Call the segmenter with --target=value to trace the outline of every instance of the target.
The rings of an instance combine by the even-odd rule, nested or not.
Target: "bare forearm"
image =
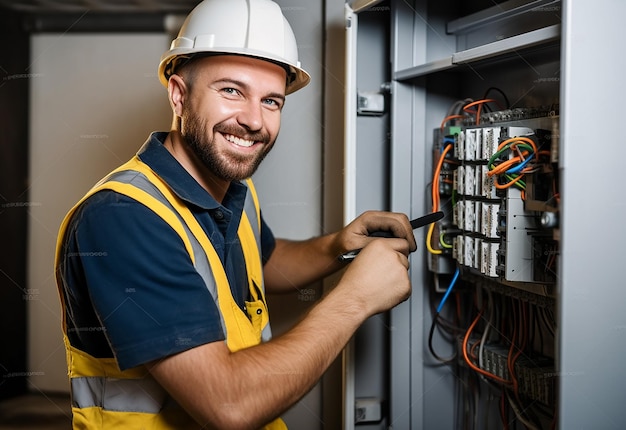
[[[304,287],[333,273],[344,266],[337,258],[344,250],[336,246],[335,235],[328,235],[303,241],[292,241],[281,239],[277,239],[276,247],[271,257],[264,267],[264,276],[267,290],[271,292],[292,292],[296,289]]]
[[[345,300],[335,301],[331,299],[321,303],[313,309],[303,321],[292,330],[270,342],[256,348],[242,351],[233,358],[241,364],[253,368],[258,365],[258,361],[263,362],[267,375],[257,380],[261,392],[267,389],[261,402],[254,396],[248,399],[248,404],[243,410],[254,410],[257,415],[272,419],[280,415],[309,391],[321,377],[344,347],[354,332],[363,321],[363,310],[356,307],[345,306]],[[252,370],[253,375],[258,370]]]
[[[229,352],[222,343],[205,345],[180,354],[155,365],[152,371],[156,378],[192,415],[201,424],[213,428],[257,428],[277,417],[309,391],[340,352],[356,329],[363,321],[367,310],[359,303],[349,299],[342,288],[320,301],[299,324],[286,334],[267,343],[233,353]]]

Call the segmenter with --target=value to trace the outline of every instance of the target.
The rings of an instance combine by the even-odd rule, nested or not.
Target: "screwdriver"
[[[413,229],[417,229],[424,226],[428,225],[441,219],[444,217],[444,213],[441,211],[430,213],[410,221],[410,224]],[[351,261],[357,256],[361,249],[356,250],[352,250],[340,255],[338,258],[341,261]],[[390,231],[376,231],[369,234],[370,237],[374,237],[393,238],[393,233]]]

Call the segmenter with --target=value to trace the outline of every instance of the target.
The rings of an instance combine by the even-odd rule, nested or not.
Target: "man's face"
[[[286,71],[279,66],[265,61],[239,56],[214,56],[197,60],[199,64],[194,65],[195,69],[192,87],[183,106],[181,118],[181,134],[185,142],[202,163],[216,179],[226,181],[241,180],[252,176],[264,158],[272,148],[279,132],[281,111],[285,101]]]

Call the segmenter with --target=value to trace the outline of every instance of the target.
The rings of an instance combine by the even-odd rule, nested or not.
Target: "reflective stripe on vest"
[[[78,408],[98,407],[110,411],[129,411],[156,414],[161,410],[168,396],[166,391],[152,378],[134,379],[120,379],[97,377],[77,377],[71,378],[72,406]]]
[[[127,163],[114,171],[97,184],[68,214],[63,222],[57,243],[56,267],[58,268],[66,229],[73,213],[87,198],[98,191],[108,189],[127,196],[143,204],[164,220],[180,236],[194,266],[202,278],[220,310],[220,316],[228,347],[232,351],[255,345],[271,338],[267,308],[265,301],[262,272],[260,236],[260,215],[258,201],[252,182],[248,180],[248,189],[238,233],[244,255],[249,281],[249,288],[252,302],[246,302],[247,316],[234,301],[224,269],[210,241],[189,209],[149,167],[135,157]],[[137,412],[160,415],[164,404],[169,396],[142,366],[124,371],[119,370],[114,359],[97,359],[71,346],[68,338],[64,335],[71,383],[75,420],[89,416],[104,422],[110,412],[126,414]],[[287,429],[282,420],[278,419],[264,428],[271,429]],[[168,428],[167,422],[151,419],[150,429],[156,422],[158,428]],[[64,284],[58,278],[59,289]]]

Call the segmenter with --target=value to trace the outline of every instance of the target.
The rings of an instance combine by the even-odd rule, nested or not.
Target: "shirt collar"
[[[163,143],[168,134],[167,132],[153,132],[137,153],[138,157],[145,163],[160,177],[165,181],[177,196],[184,200],[201,208],[209,210],[222,207],[185,169],[172,155],[164,146]],[[224,199],[225,206],[232,206],[228,202],[235,203],[236,206],[241,206],[246,195],[247,187],[238,181],[233,181],[230,186]]]

